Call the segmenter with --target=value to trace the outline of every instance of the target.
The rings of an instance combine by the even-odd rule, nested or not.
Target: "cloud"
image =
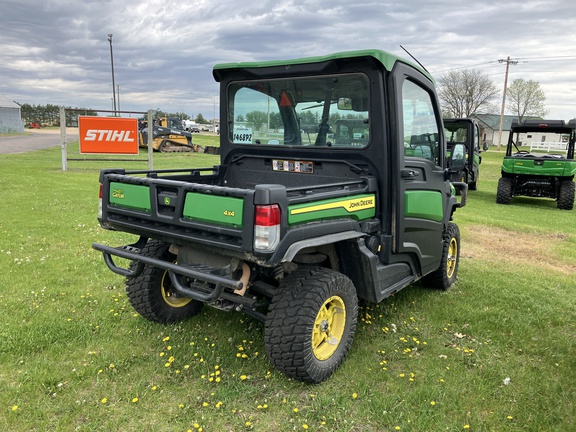
[[[572,87],[576,79],[576,6],[573,2],[532,0],[506,2],[491,0],[473,3],[442,0],[383,1],[303,0],[265,0],[255,3],[246,0],[192,1],[159,0],[135,1],[4,0],[0,5],[0,77],[0,93],[21,103],[42,104],[48,103],[108,109],[112,95],[110,49],[108,34],[112,34],[115,83],[120,87],[121,109],[144,111],[153,107],[212,118],[219,90],[212,77],[212,68],[216,63],[296,58],[357,49],[378,48],[406,57],[400,45],[406,48],[436,76],[454,68],[471,67],[480,69],[491,77],[497,86],[503,86],[505,67],[497,60],[509,57],[525,59],[510,68],[510,79],[521,78],[538,80],[546,93],[550,116],[567,119],[576,116]]]

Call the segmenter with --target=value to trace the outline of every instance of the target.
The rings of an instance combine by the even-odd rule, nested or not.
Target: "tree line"
[[[451,71],[437,79],[438,89],[438,94],[443,112],[445,118],[453,117],[457,118],[468,117],[477,114],[500,113],[501,93],[490,77],[478,70],[466,69],[465,70]],[[525,117],[533,116],[544,117],[549,113],[545,107],[546,96],[538,81],[526,80],[520,78],[514,80],[506,89],[506,110],[519,118],[520,123]]]
[[[41,105],[33,105],[26,103],[23,104],[16,102],[21,108],[21,117],[25,125],[29,126],[32,122],[44,126],[60,126],[60,106],[51,104]],[[70,107],[65,107],[66,126],[70,127],[74,127],[78,125],[78,115],[91,116],[99,116],[98,111],[86,108]],[[188,114],[181,112],[172,113],[156,109],[155,117],[176,117],[185,120],[192,119]],[[211,122],[205,119],[202,114],[198,114],[194,120],[199,124],[208,124]]]
[[[31,123],[37,123],[44,126],[60,126],[60,106],[51,104],[41,105],[32,105],[27,103],[21,104],[17,102],[21,108],[21,116],[25,125],[29,125]],[[66,126],[77,126],[77,119],[78,115],[85,115],[94,116],[98,114],[95,111],[90,109],[65,107]],[[80,111],[72,111],[74,110],[82,110]]]

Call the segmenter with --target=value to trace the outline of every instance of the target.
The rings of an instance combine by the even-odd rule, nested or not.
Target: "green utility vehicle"
[[[464,159],[464,168],[459,172],[454,172],[450,180],[461,181],[467,183],[470,190],[477,190],[480,172],[480,166],[482,159],[480,155],[482,150],[487,150],[487,146],[480,148],[480,132],[478,123],[475,120],[467,118],[448,118],[443,120],[444,124],[447,143],[447,153],[451,159]],[[454,148],[458,144],[464,144],[464,152],[454,152]],[[458,146],[457,150],[462,148]]]
[[[213,75],[220,84],[220,163],[212,168],[139,171],[108,169],[101,171],[101,210],[98,217],[102,227],[134,234],[139,239],[128,246],[116,247],[95,243],[110,270],[127,277],[127,295],[137,312],[153,322],[172,323],[197,315],[204,304],[226,311],[241,311],[263,322],[267,356],[276,367],[291,378],[314,383],[326,380],[343,361],[351,346],[358,314],[358,299],[376,303],[420,279],[428,286],[446,290],[456,281],[460,250],[459,227],[451,220],[456,209],[466,204],[467,184],[449,181],[450,170],[461,170],[462,166],[447,167],[443,124],[432,78],[422,69],[385,52],[366,50],[293,60],[215,65]],[[115,264],[115,256],[133,261],[129,268]],[[344,118],[353,130],[344,132]],[[315,128],[303,127],[315,122]]]
[[[562,120],[526,120],[521,123],[513,122],[510,131],[505,158],[502,164],[502,176],[499,181],[496,200],[497,204],[510,204],[512,196],[520,196],[552,198],[556,200],[558,209],[572,210],[574,206],[575,189],[574,178],[576,171],[576,162],[574,158],[576,120],[571,120],[567,124]],[[522,147],[521,139],[526,139],[526,145]],[[525,149],[530,141],[530,150]]]

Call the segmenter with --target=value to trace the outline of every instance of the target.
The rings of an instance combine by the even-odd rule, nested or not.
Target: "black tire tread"
[[[355,331],[358,312],[358,303],[354,286],[348,277],[334,271],[318,267],[300,268],[288,276],[270,304],[265,326],[265,341],[268,358],[279,370],[289,377],[306,382],[318,383],[327,379],[341,364],[349,351]],[[342,297],[346,306],[346,326],[343,338],[336,352],[327,360],[320,362],[315,358],[312,349],[311,339],[313,324],[319,309],[324,301],[336,293]]]
[[[444,234],[441,264],[437,270],[425,276],[423,280],[424,285],[431,288],[447,291],[456,280],[458,271],[460,252],[460,248],[461,244],[460,239],[460,233],[458,225],[450,221]],[[457,249],[456,266],[452,278],[448,278],[447,273],[447,265],[449,246],[452,238],[456,238],[457,242]]]
[[[560,183],[560,187],[559,194],[557,202],[557,208],[564,210],[571,210],[574,208],[575,190],[575,184],[573,180],[565,180]]]
[[[497,191],[496,203],[501,204],[508,204],[511,202],[512,194],[512,179],[507,177],[502,177],[499,179]]]

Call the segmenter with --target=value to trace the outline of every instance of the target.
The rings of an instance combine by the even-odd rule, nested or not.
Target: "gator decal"
[[[420,190],[409,190],[404,193],[405,202],[404,211],[405,217],[421,218],[439,222],[443,219],[443,208],[442,195],[440,192]]]
[[[186,196],[183,212],[184,219],[213,223],[215,224],[241,228],[243,225],[243,212],[244,200],[239,198],[216,196],[199,193],[189,192]]]
[[[375,194],[364,194],[345,199],[334,199],[318,201],[313,203],[300,204],[289,206],[288,211],[288,221],[289,225],[315,221],[323,219],[331,219],[341,217],[351,217],[357,220],[362,220],[374,217],[375,213]]]
[[[109,201],[111,205],[149,212],[151,211],[151,204],[149,190],[148,186],[119,183],[115,182],[110,182],[110,188]]]

